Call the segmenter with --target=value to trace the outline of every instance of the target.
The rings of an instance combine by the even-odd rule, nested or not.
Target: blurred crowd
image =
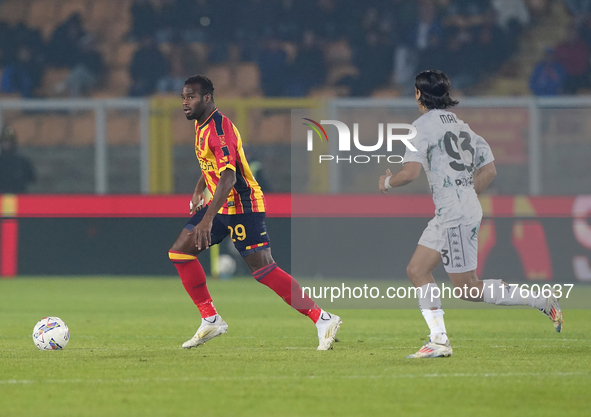
[[[470,94],[470,88],[497,71],[516,51],[520,34],[552,0],[341,0],[133,0],[131,7],[131,23],[124,41],[138,46],[130,57],[128,70],[131,82],[127,95],[144,96],[159,92],[177,92],[188,74],[207,71],[208,66],[236,62],[256,63],[260,71],[262,93],[267,96],[306,96],[314,87],[329,86],[344,89],[346,95],[367,96],[381,88],[394,88],[404,94],[411,94],[414,75],[421,69],[438,68],[450,75],[456,88]],[[82,16],[75,13],[57,27],[45,41],[39,31],[22,23],[12,26],[0,21],[0,92],[32,97],[40,94],[79,97],[88,94],[99,86],[108,71],[94,35],[85,31]],[[576,22],[564,41],[547,49],[545,58],[536,67],[529,82],[534,94],[570,94],[589,87],[589,68],[591,37],[591,0],[563,0]],[[39,89],[46,68],[64,68],[70,70],[67,78],[41,93]]]
[[[569,95],[587,91],[591,88],[591,0],[564,0],[573,19],[573,24],[568,30],[564,38],[555,45],[547,45],[544,56],[537,64],[530,77],[530,89],[535,95],[542,96]]]
[[[326,84],[348,87],[351,95],[367,95],[377,88],[390,85],[407,87],[418,68],[440,68],[450,74],[458,88],[467,88],[477,83],[481,77],[496,71],[514,50],[516,37],[531,19],[525,0],[369,0],[362,2],[351,0],[245,0],[237,1],[207,0],[161,0],[159,5],[150,0],[136,0],[132,6],[133,24],[131,35],[134,39],[154,38],[156,43],[179,42],[199,42],[209,45],[208,63],[225,62],[237,54],[240,61],[252,61],[259,65],[264,94],[268,96],[304,96],[311,88]],[[339,54],[339,42],[345,46]],[[329,72],[339,66],[341,71]]]
[[[49,67],[70,69],[69,76],[61,83],[53,86],[56,94],[68,94],[74,97],[80,96],[94,88],[98,81],[104,68],[103,58],[98,49],[95,37],[84,30],[81,15],[76,13],[56,27],[49,40],[45,42],[38,29],[27,27],[24,23],[19,23],[12,27],[0,20],[0,67],[2,67],[2,76],[0,80],[0,91],[4,93],[16,93],[28,98],[35,96],[43,77],[44,72]]]

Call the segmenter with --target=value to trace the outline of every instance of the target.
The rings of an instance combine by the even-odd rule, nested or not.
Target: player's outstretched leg
[[[206,285],[206,275],[200,263],[195,255],[172,250],[169,250],[169,257],[177,269],[178,273],[187,292],[199,310],[202,318],[202,322],[198,330],[192,338],[182,344],[182,348],[191,348],[201,345],[215,337],[227,332],[228,326],[224,320],[217,313]]]
[[[432,294],[432,288],[438,286],[434,283],[429,283],[422,286],[417,289],[417,295],[419,302],[419,306],[424,317],[429,327],[430,331],[429,341],[417,352],[406,357],[409,358],[428,358],[447,357],[451,356],[453,352],[447,335],[443,317],[444,313],[442,308],[438,290]]]
[[[547,298],[540,293],[534,293],[530,291],[524,293],[514,286],[510,286],[501,280],[483,280],[483,296],[484,302],[497,305],[505,305],[509,306],[516,305],[528,305],[539,310],[548,317],[553,323],[554,327],[557,332],[561,332],[563,327],[563,317],[559,302],[554,292]]]
[[[271,289],[277,294],[289,305],[293,307],[302,314],[310,318],[316,325],[318,332],[319,343],[318,350],[327,350],[331,349],[338,330],[342,322],[339,316],[326,312],[319,308],[313,300],[306,294],[302,292],[301,288],[296,280],[280,268],[274,262],[253,272],[253,277],[259,282],[265,285]],[[292,294],[300,294],[303,296],[292,303]]]

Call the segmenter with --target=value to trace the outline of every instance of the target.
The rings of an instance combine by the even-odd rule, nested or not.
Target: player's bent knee
[[[193,236],[189,235],[187,230],[183,228],[183,230],[179,235],[169,250],[170,251],[182,252],[191,254],[198,255],[197,249],[194,244]]]
[[[174,244],[168,251],[170,255],[170,252],[177,252],[191,254],[192,252],[191,250],[187,250],[187,245],[180,245]]]
[[[406,270],[407,276],[411,279],[416,278],[420,278],[422,273],[420,266],[419,266],[415,264],[409,263],[406,268]]]

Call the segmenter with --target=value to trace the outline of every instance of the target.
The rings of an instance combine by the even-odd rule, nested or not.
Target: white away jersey
[[[467,124],[457,118],[455,114],[444,110],[434,109],[424,114],[413,123],[417,130],[417,136],[411,140],[417,151],[411,151],[407,148],[404,158],[404,163],[411,162],[418,162],[422,164],[427,176],[435,205],[436,218],[442,227],[455,227],[461,224],[468,224],[480,220],[482,216],[482,210],[474,188],[474,174],[476,170],[494,160],[490,147],[482,137],[474,133]]]

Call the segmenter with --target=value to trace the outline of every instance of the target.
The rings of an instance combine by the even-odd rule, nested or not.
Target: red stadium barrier
[[[533,280],[553,280],[559,267],[563,272],[567,267],[579,281],[591,281],[591,196],[497,196],[485,195],[480,198],[485,216],[479,235],[479,274],[484,266],[491,250],[500,246],[514,250],[520,260],[526,278]],[[19,219],[37,218],[188,218],[189,195],[17,195],[0,195],[0,277],[12,277],[18,273]],[[430,195],[381,195],[377,194],[341,195],[310,195],[266,194],[267,217],[388,218],[433,218],[434,206]],[[499,225],[503,217],[509,220],[510,236],[501,237]],[[560,220],[561,227],[553,226]]]
[[[184,195],[20,195],[10,197],[4,196],[2,201],[10,198],[15,209],[11,209],[9,213],[2,211],[4,217],[182,217],[188,216],[189,196]],[[353,216],[368,217],[434,217],[434,206],[430,195],[376,195],[372,194],[306,195],[275,194],[266,194],[267,217],[349,217]],[[482,196],[481,201],[486,215],[497,217],[573,217],[574,196],[539,197],[521,196]]]

